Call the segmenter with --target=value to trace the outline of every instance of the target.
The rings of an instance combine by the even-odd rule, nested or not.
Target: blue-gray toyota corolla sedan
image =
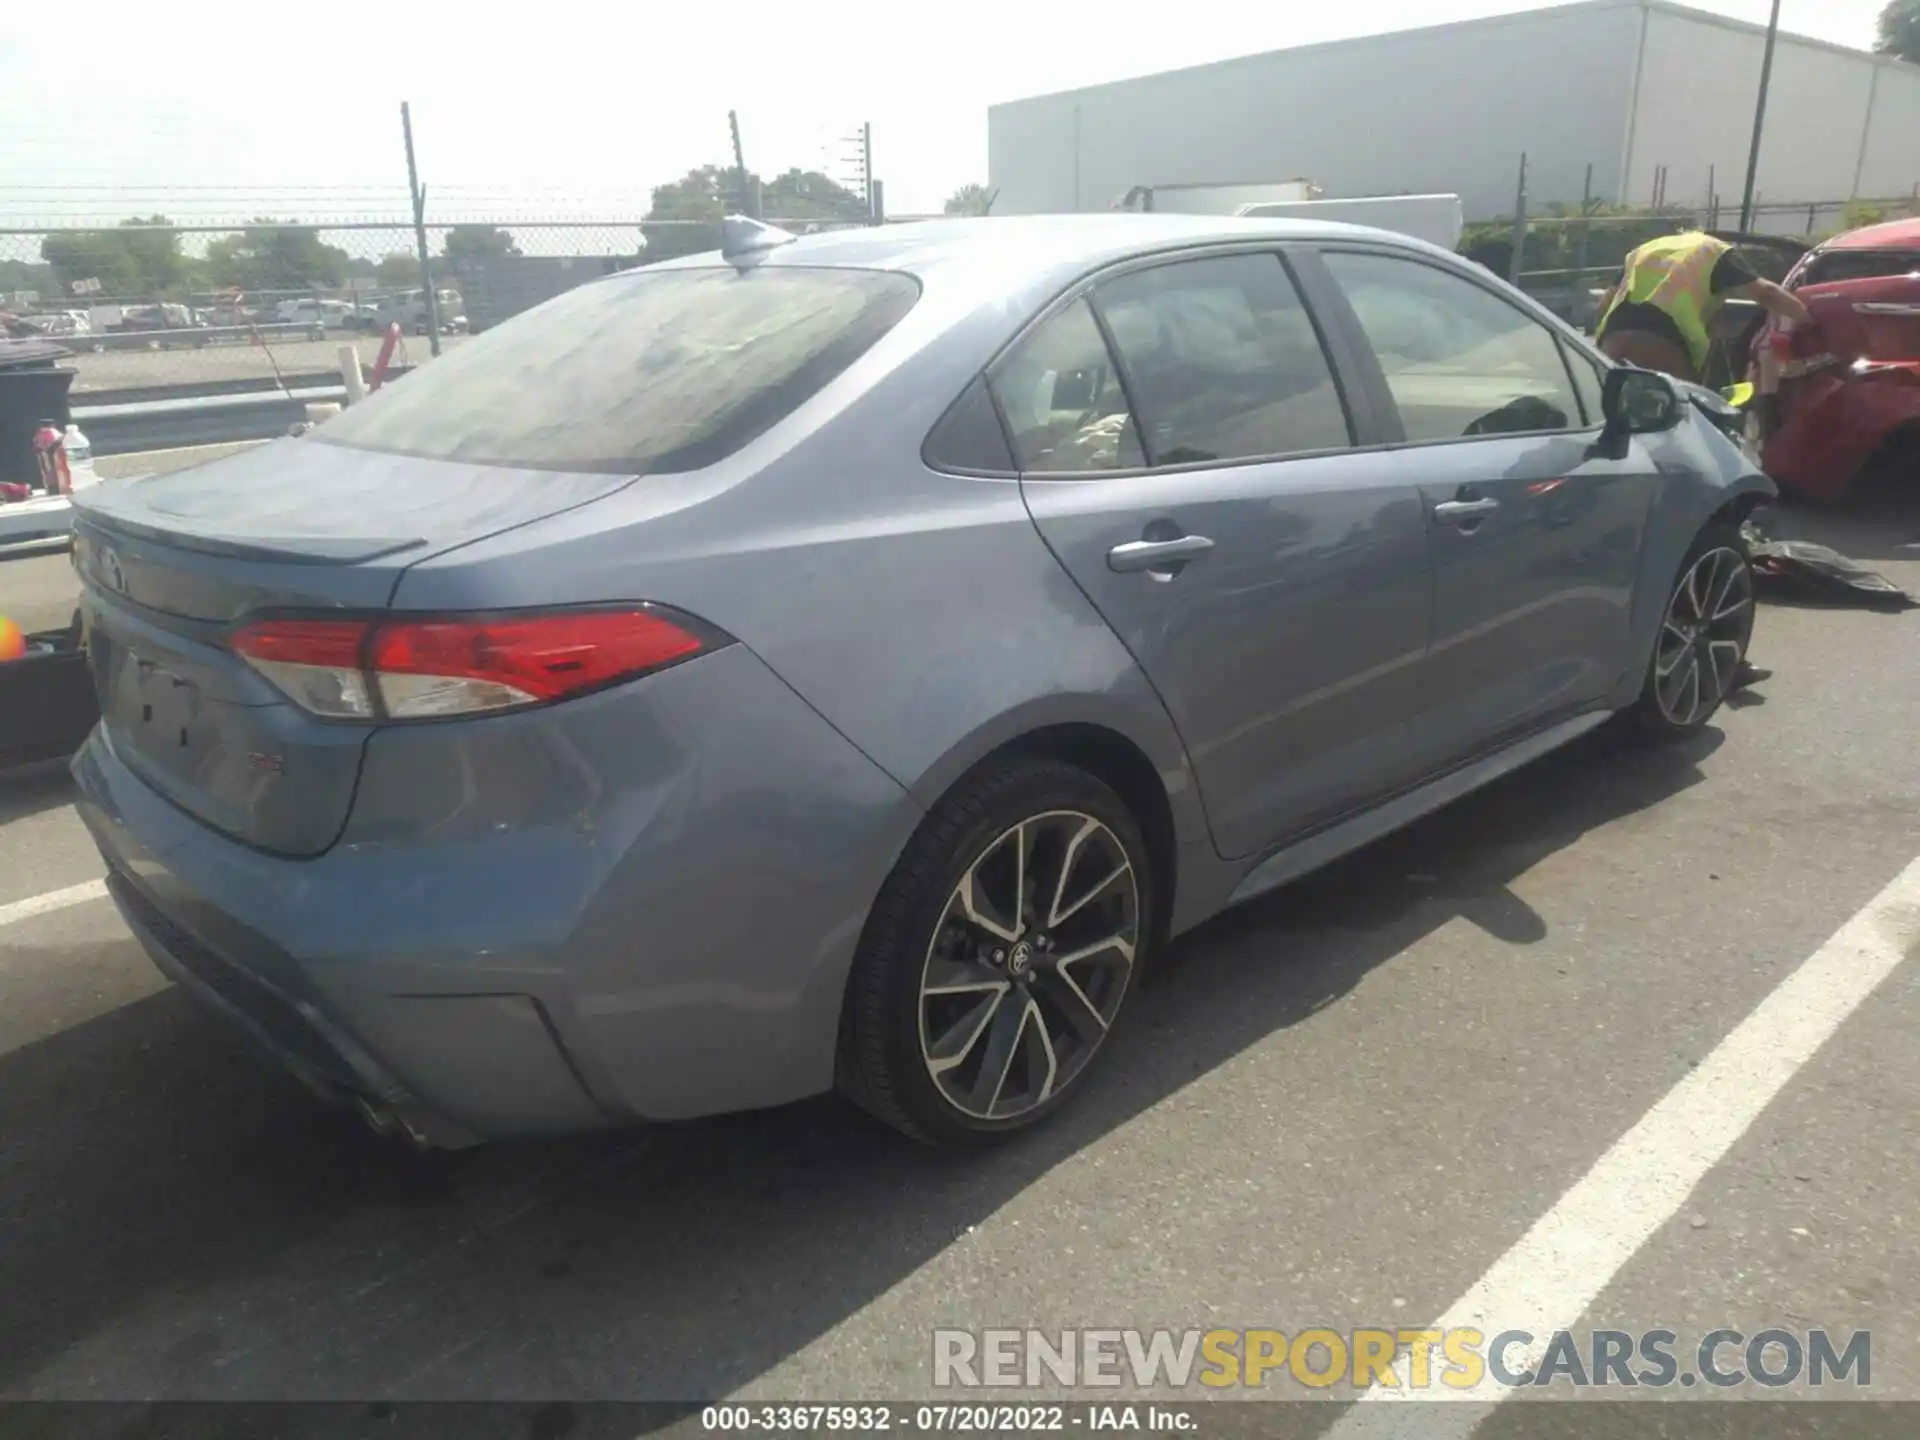
[[[74,765],[114,898],[160,968],[313,1087],[424,1143],[439,1145],[772,1105],[835,1088],[910,1135],[951,1145],[1017,1132],[1082,1090],[1144,967],[1169,938],[1516,767],[1621,712],[1655,737],[1705,725],[1744,659],[1754,608],[1738,521],[1773,491],[1702,397],[1647,372],[1613,368],[1574,332],[1484,272],[1434,248],[1369,230],[1273,221],[1116,215],[942,222],[804,237],[729,220],[726,249],[590,282],[461,346],[314,430],[190,472],[101,487],[76,498],[75,556],[103,719]]]

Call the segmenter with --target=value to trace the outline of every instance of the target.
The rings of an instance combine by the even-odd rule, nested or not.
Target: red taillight
[[[413,719],[470,714],[551,702],[650,672],[715,647],[721,638],[695,623],[649,606],[510,616],[435,617],[431,619],[371,621],[311,619],[262,620],[236,634],[233,648],[293,700],[315,713],[338,718]]]

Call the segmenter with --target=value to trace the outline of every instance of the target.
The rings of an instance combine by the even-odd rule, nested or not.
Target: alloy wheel
[[[1751,574],[1747,558],[1731,546],[1709,548],[1691,566],[1675,590],[1663,620],[1655,660],[1654,691],[1662,716],[1675,727],[1688,728],[1707,718],[1731,690],[1751,635],[1754,603]]]
[[[919,999],[920,1057],[946,1102],[976,1121],[1011,1121],[1049,1102],[1075,1080],[1105,1038],[1127,992],[1139,940],[1140,899],[1137,872],[1122,842],[1105,823],[1079,811],[1059,810],[1033,816],[1004,831],[969,864],[946,902],[923,966]]]

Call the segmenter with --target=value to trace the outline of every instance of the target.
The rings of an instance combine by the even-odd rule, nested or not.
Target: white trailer
[[[1187,183],[1133,186],[1115,207],[1124,210],[1193,215],[1231,216],[1242,213],[1250,205],[1311,201],[1321,193],[1320,188],[1304,178],[1277,182],[1214,183]]]
[[[1368,226],[1417,238],[1449,250],[1457,249],[1464,226],[1464,209],[1460,196],[1439,194],[1271,202],[1243,205],[1235,214],[1255,218],[1298,218]]]

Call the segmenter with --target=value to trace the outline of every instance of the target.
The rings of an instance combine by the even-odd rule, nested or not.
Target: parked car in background
[[[53,338],[77,338],[92,335],[92,326],[89,316],[83,311],[58,311],[31,313],[17,317],[38,334]]]
[[[201,312],[184,304],[170,303],[160,303],[123,307],[119,321],[107,327],[109,333],[148,333],[170,331],[187,331],[206,327],[207,319]]]
[[[416,289],[381,299],[373,313],[373,329],[384,331],[390,324],[398,323],[405,335],[426,335],[431,327],[425,289]],[[439,289],[436,294],[441,333],[462,333],[467,327],[463,300],[457,290]]]
[[[1920,482],[1920,217],[1866,227],[1828,240],[1801,257],[1784,282],[1812,311],[1815,324],[1791,336],[1777,394],[1762,405],[1759,418],[1762,453],[1768,473],[1787,491],[1823,501],[1839,498],[1864,479],[1885,475]],[[1756,361],[1767,336],[1760,334],[1753,342]]]
[[[1167,940],[1623,715],[1651,736],[1693,736],[1714,715],[1742,661],[1755,614],[1739,523],[1774,488],[1665,376],[1612,366],[1572,329],[1471,263],[1404,236],[1300,222],[1114,214],[936,222],[794,237],[732,218],[727,249],[595,279],[504,322],[296,440],[75,497],[75,555],[105,718],[75,763],[81,807],[131,930],[164,971],[315,1088],[429,1144],[769,1106],[835,1088],[923,1141],[979,1144],[1040,1122],[1084,1087],[1139,975]]]
[[[279,300],[275,305],[274,314],[277,323],[313,326],[323,330],[348,328],[348,321],[357,314],[357,308],[352,302],[310,297],[297,297]]]

